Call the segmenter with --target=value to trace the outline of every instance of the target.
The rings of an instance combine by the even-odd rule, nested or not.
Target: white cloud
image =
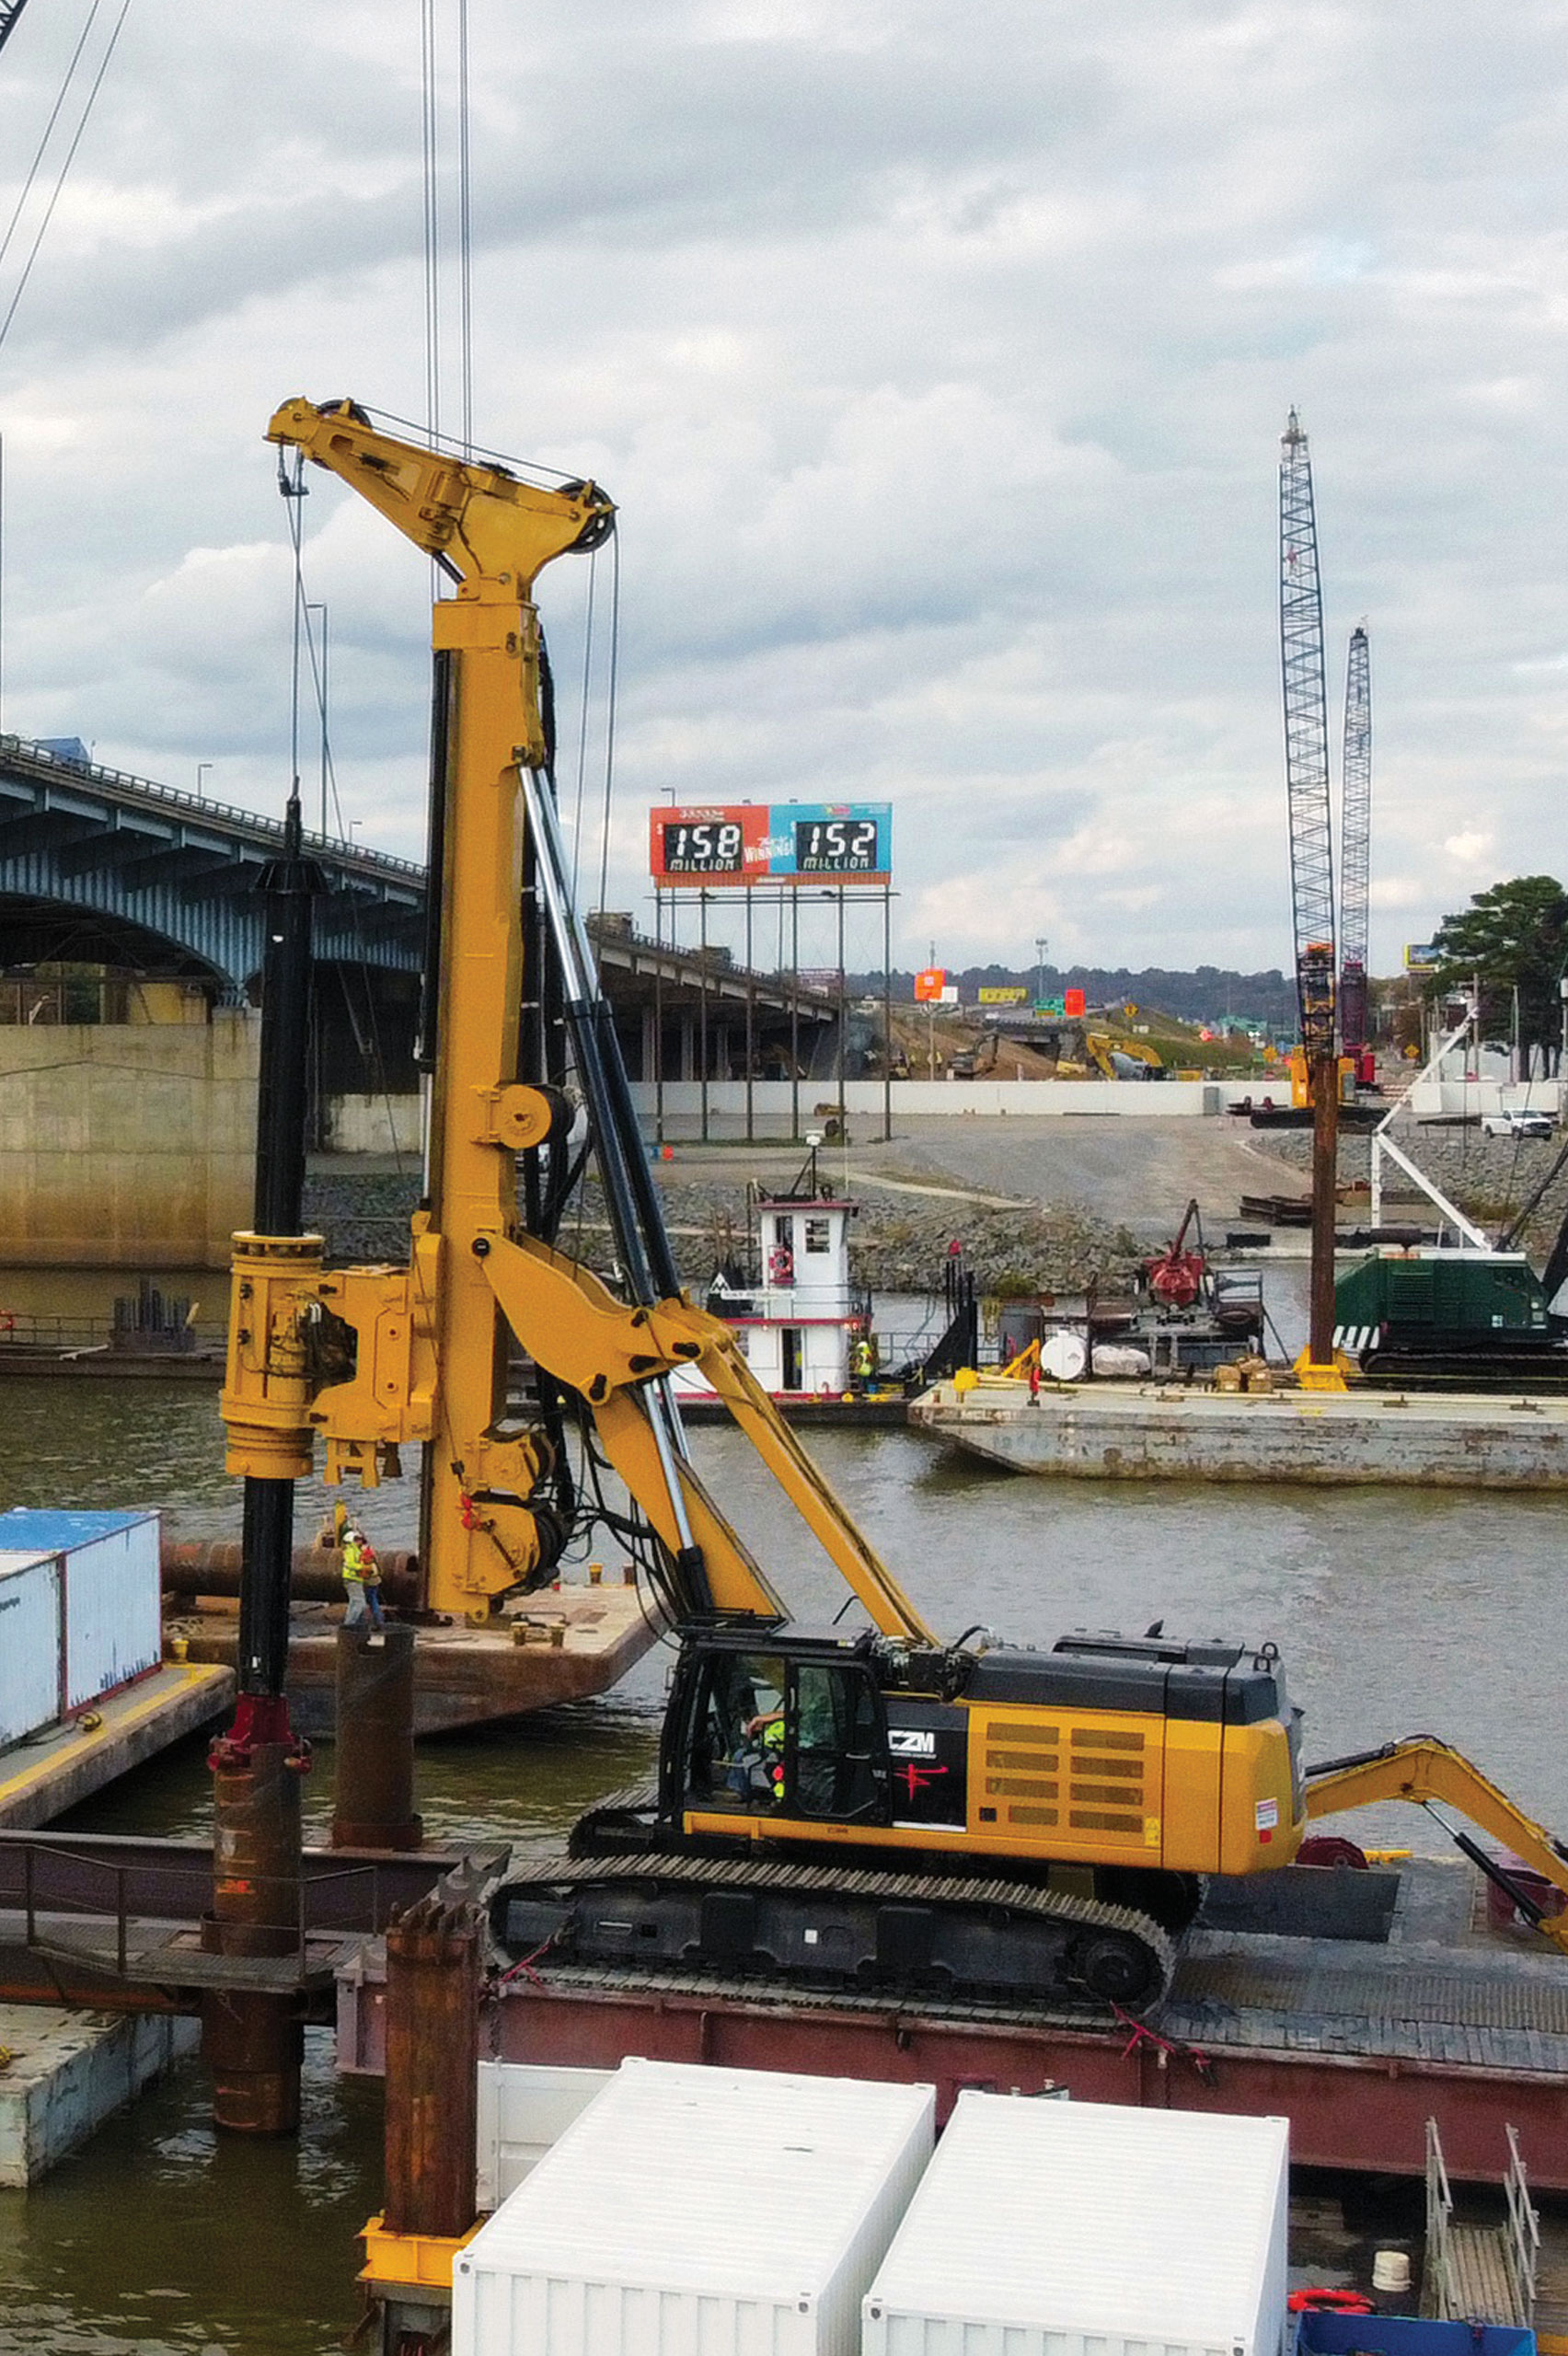
[[[1334,692],[1351,623],[1370,620],[1375,698],[1374,964],[1494,875],[1553,866],[1568,714],[1561,537],[1568,93],[1556,0],[1479,17],[1457,0],[1352,9],[1347,0],[992,0],[976,11],[920,0],[474,1],[475,374],[481,439],[603,480],[622,505],[620,691],[610,898],[647,914],[644,809],[668,787],[685,798],[888,797],[897,807],[899,955],[1027,958],[1041,928],[1067,953],[1108,963],[1286,963],[1289,926],[1274,595],[1275,438],[1294,400],[1313,436]],[[356,0],[212,16],[139,0],[0,363],[6,481],[5,726],[92,739],[102,755],[180,783],[209,759],[227,796],[275,807],[287,772],[290,558],[263,424],[285,393],[344,393],[410,418],[423,408],[418,21]],[[424,564],[350,496],[317,476],[305,514],[308,594],[330,606],[335,742],[347,808],[392,849],[419,849],[427,704]],[[30,9],[4,52],[3,221],[75,34],[58,11]],[[541,583],[573,780],[587,566],[559,564]],[[594,864],[605,716],[596,704],[587,738]],[[601,686],[609,566],[595,574]],[[444,415],[455,422],[455,347],[447,341]]]

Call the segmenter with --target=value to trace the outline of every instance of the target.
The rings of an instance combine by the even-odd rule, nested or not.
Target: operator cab
[[[694,1812],[746,1819],[759,1812],[836,1824],[884,1825],[893,1821],[893,1787],[886,1713],[871,1654],[874,1638],[788,1625],[767,1631],[720,1631],[689,1640],[678,1669],[670,1725],[674,1740],[665,1760],[666,1804],[676,1819]]]

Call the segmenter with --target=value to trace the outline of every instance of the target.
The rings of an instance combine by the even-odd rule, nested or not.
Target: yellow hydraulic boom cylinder
[[[1461,1752],[1434,1737],[1412,1737],[1308,1771],[1307,1814],[1311,1821],[1376,1802],[1396,1800],[1424,1807],[1435,1801],[1454,1807],[1568,1898],[1568,1847],[1528,1816]],[[1468,1854],[1528,1913],[1533,1904],[1475,1844],[1446,1826]],[[1568,1953],[1568,1908],[1559,1913],[1539,1916],[1535,1927]]]

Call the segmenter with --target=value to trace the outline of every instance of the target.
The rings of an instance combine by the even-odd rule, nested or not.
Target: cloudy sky
[[[645,812],[657,800],[887,799],[895,805],[899,956],[1030,961],[1040,932],[1061,962],[1286,964],[1289,931],[1275,605],[1277,438],[1293,402],[1312,436],[1334,700],[1349,629],[1368,620],[1375,701],[1374,966],[1497,876],[1568,867],[1561,814],[1568,690],[1564,406],[1568,5],[1459,0],[471,0],[475,432],[490,446],[599,478],[621,506],[620,636],[608,902],[650,916]],[[117,765],[246,805],[276,811],[288,771],[291,556],[263,424],[282,396],[346,394],[410,420],[424,415],[421,13],[415,0],[276,0],[267,10],[135,0],[0,356],[6,499],[3,726],[24,735],[79,734]],[[429,615],[421,560],[319,474],[306,512],[307,593],[330,606],[332,729],[343,812],[380,848],[421,854]],[[54,101],[89,0],[34,0],[0,57],[0,236]],[[574,799],[586,560],[548,572],[540,595],[563,680],[564,784]],[[587,720],[586,857],[596,892],[606,687],[595,663]],[[3,318],[53,177],[47,164],[0,267]],[[455,279],[448,273],[444,422],[456,422]],[[457,0],[437,0],[447,57]]]

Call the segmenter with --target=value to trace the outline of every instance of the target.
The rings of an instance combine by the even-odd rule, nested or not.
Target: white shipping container
[[[159,1516],[150,1513],[15,1508],[0,1517],[0,1544],[50,1552],[59,1558],[62,1576],[62,1623],[55,1640],[63,1646],[61,1706],[67,1712],[87,1704],[156,1667],[162,1658]]]
[[[1286,2343],[1287,2121],[965,2094],[961,2095],[940,2146],[865,2300],[862,2356],[1280,2356]]]
[[[10,1548],[0,1551],[0,1750],[55,1720],[61,1715],[59,1647],[60,1570],[54,1556],[33,1550]]]
[[[934,2089],[628,2060],[461,2254],[454,2269],[454,2356],[855,2356],[861,2300],[933,2148]]]
[[[478,2065],[477,2202],[481,2214],[497,2209],[615,2075],[612,2070],[482,2061]]]

